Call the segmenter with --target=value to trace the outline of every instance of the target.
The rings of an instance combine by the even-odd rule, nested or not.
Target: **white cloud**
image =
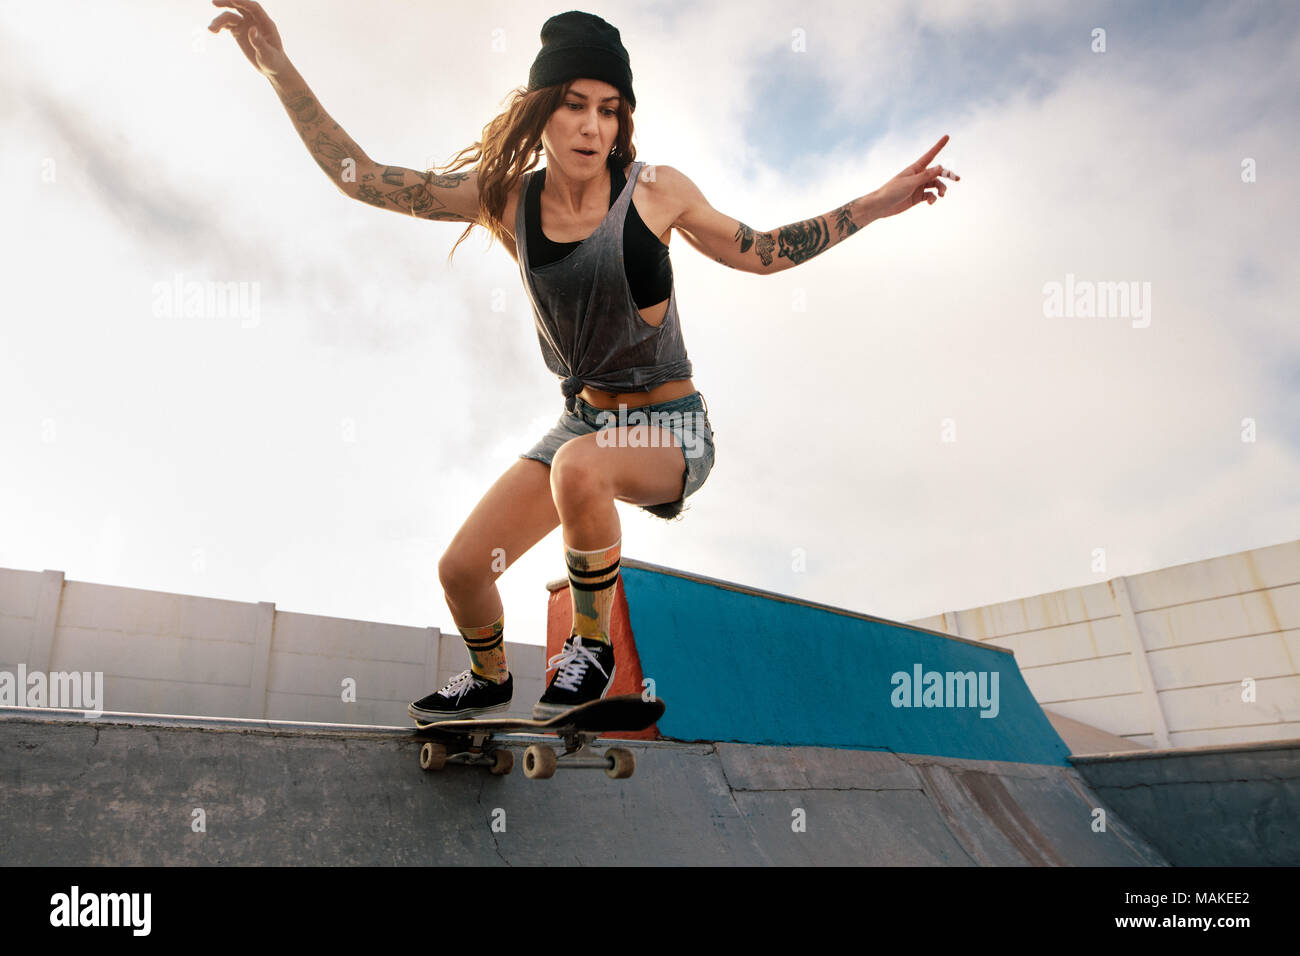
[[[675,237],[671,248],[687,342],[718,433],[718,468],[678,524],[621,505],[626,555],[902,619],[1086,582],[1090,548],[1107,545],[1115,574],[1294,537],[1298,438],[1282,375],[1297,366],[1294,187],[1296,16],[1254,20],[1215,8],[1155,34],[1112,28],[1110,54],[1057,53],[1020,39],[1063,27],[1027,5],[874,5],[850,17],[839,4],[767,5],[592,6],[622,30],[634,61],[639,158],[682,168],[720,210],[765,230],[828,211],[878,186],[947,131],[953,139],[940,158],[964,176],[940,203],[874,224],[813,262],[769,279],[724,271]],[[276,98],[228,38],[198,33],[217,8],[134,4],[3,8],[0,163],[11,184],[5,239],[8,314],[0,326],[0,428],[11,464],[0,484],[5,519],[0,564],[66,572],[115,583],[260,601],[325,614],[452,627],[436,581],[436,559],[490,483],[559,416],[559,385],[543,367],[516,264],[476,230],[449,270],[444,259],[461,229],[377,213],[336,194],[309,159]],[[422,168],[472,143],[512,87],[524,84],[550,4],[445,6],[284,2],[271,6],[291,55],[333,117],[377,160]],[[756,95],[797,26],[807,30],[845,138],[811,145],[798,169],[772,165],[745,130],[790,123]],[[1043,318],[1041,286],[1065,276],[1153,283],[1153,324]],[[177,273],[259,284],[260,324],[151,317],[149,289]],[[563,572],[557,531],[501,579],[514,640],[542,640],[547,581]],[[963,41],[1000,36],[1008,66],[1036,78],[1032,96],[961,85]],[[904,92],[938,75],[954,96],[916,107]],[[1259,443],[1238,440],[1243,416],[1259,420]],[[1258,160],[1259,183],[1239,182],[1245,156]],[[58,442],[41,444],[40,422],[58,421]],[[57,160],[57,184],[39,181],[45,159]],[[794,548],[808,553],[807,573],[790,571]],[[207,570],[196,575],[189,555],[202,547]],[[892,125],[861,138],[883,111]],[[938,440],[950,416],[959,441]],[[1241,262],[1260,278],[1243,287]]]

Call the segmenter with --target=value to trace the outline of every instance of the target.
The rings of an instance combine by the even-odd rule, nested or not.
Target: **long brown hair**
[[[453,246],[448,258],[449,265],[456,249],[477,224],[485,226],[493,237],[505,245],[511,241],[503,222],[507,197],[520,181],[524,173],[534,168],[543,151],[541,139],[545,126],[554,112],[560,108],[574,80],[531,91],[519,87],[509,94],[506,108],[484,128],[481,140],[462,150],[439,172],[436,166],[426,171],[426,180],[433,175],[445,175],[478,161],[479,219],[471,223]],[[632,113],[626,97],[620,97],[617,109],[619,124],[615,147],[606,159],[608,167],[620,169],[635,159],[636,151],[632,144],[633,128]]]

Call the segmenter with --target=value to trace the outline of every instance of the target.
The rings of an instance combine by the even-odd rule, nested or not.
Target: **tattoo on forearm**
[[[406,185],[407,171],[402,167],[389,166],[381,169],[378,176],[371,172],[362,173],[355,194],[356,198],[378,208],[396,209],[418,217],[441,221],[459,221],[461,216],[448,210],[447,204],[440,200],[428,186],[450,189],[456,188],[470,179],[470,173],[460,172],[444,175],[429,172],[412,185]],[[328,134],[319,128],[310,128],[312,122],[319,119],[318,107],[311,97],[304,94],[288,104],[294,115],[302,124],[304,138],[308,140],[311,158],[330,178],[339,183],[343,161],[359,153],[359,149],[337,125],[332,126],[338,135]],[[382,187],[400,187],[395,189],[386,189]]]
[[[333,122],[309,92],[297,91],[284,94],[282,100],[309,151],[311,158],[334,183],[352,192],[343,180],[344,164],[364,156],[360,148],[337,123]],[[355,192],[356,198],[380,208],[388,208],[388,201],[373,172],[362,172]],[[423,186],[417,186],[387,194],[397,208],[406,210],[422,207],[417,199],[404,195],[408,193],[424,194]],[[383,185],[405,187],[405,181],[401,167],[388,167],[382,171]],[[439,209],[443,204],[432,202],[432,197],[427,197],[424,205]]]
[[[856,232],[860,227],[852,220],[851,203],[843,206],[835,212],[836,228],[841,238],[846,238]]]
[[[779,248],[778,256],[789,258],[793,264],[799,264],[810,259],[826,249],[830,241],[829,232],[823,218],[819,217],[783,227],[779,231]]]
[[[348,154],[345,147],[322,132],[318,133],[312,144],[313,155],[325,160],[337,163],[346,158]]]
[[[312,158],[325,173],[328,177],[335,178],[338,174],[338,170],[333,168],[319,157],[312,153]]]
[[[319,111],[317,103],[310,95],[304,93],[291,96],[286,104],[298,122],[305,124],[313,123],[318,119]]]

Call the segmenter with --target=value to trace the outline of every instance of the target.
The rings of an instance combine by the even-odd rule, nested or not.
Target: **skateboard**
[[[425,741],[420,750],[420,767],[427,771],[439,770],[450,763],[486,766],[493,775],[510,774],[514,764],[514,753],[509,747],[511,733],[554,734],[564,742],[564,750],[560,753],[549,743],[533,743],[524,750],[524,774],[531,779],[548,779],[560,768],[603,769],[613,780],[631,777],[636,766],[633,751],[614,747],[598,755],[590,746],[602,733],[643,730],[656,722],[667,709],[660,699],[648,701],[636,694],[614,696],[582,704],[546,720],[492,717],[416,723],[416,737]]]

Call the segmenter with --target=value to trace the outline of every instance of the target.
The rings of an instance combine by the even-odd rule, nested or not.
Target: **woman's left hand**
[[[950,139],[946,133],[926,154],[903,170],[895,177],[870,195],[874,205],[873,211],[877,219],[895,215],[922,202],[932,204],[946,193],[946,184],[941,181],[941,177],[960,181],[960,176],[940,165],[927,166]],[[927,191],[927,189],[937,189],[937,194]]]

